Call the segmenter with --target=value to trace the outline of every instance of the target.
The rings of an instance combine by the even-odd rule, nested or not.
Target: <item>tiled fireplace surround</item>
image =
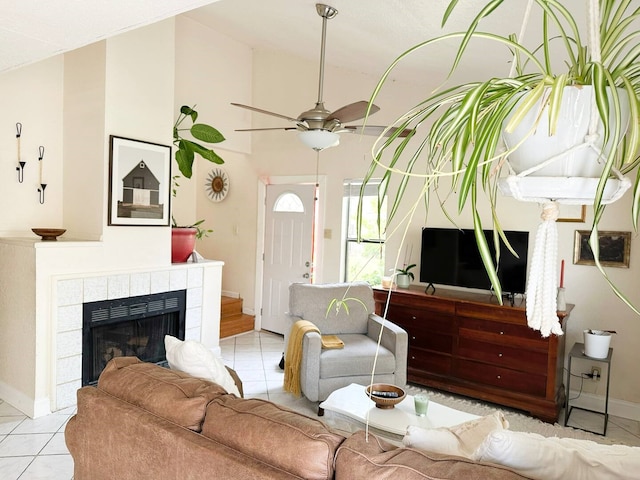
[[[55,350],[56,363],[54,376],[55,392],[51,402],[53,412],[76,404],[76,390],[81,387],[82,367],[82,349],[83,303],[152,294],[178,290],[186,290],[185,339],[202,340],[203,304],[203,286],[204,268],[196,265],[190,265],[185,268],[173,266],[169,269],[87,277],[55,280],[57,293],[57,304],[54,308],[57,312]]]

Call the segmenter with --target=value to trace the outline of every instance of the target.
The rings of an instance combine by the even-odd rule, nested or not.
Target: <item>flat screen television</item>
[[[491,284],[481,259],[472,229],[436,228],[425,227],[422,232],[420,271],[420,282],[425,283],[490,290]],[[517,231],[504,231],[505,235],[518,257],[513,255],[501,240],[499,263],[497,269],[498,276],[504,294],[509,296],[525,293],[529,232]],[[484,230],[492,256],[495,262],[495,251],[493,241],[493,230]]]

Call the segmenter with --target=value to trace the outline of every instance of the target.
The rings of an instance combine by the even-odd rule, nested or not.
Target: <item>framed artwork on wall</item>
[[[585,222],[586,216],[586,205],[560,205],[560,210],[559,217],[556,222],[570,222],[581,223]]]
[[[630,252],[631,232],[613,231],[603,231],[599,232],[599,247],[600,251],[599,260],[602,266],[625,268],[629,268],[630,258]],[[574,264],[587,265],[595,265],[594,256],[589,244],[590,231],[575,230],[574,255]]]
[[[109,203],[108,225],[135,226],[168,226],[170,222],[170,214],[171,146],[163,145],[111,135],[110,140]]]

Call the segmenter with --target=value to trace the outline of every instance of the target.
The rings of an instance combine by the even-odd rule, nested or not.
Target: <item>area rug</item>
[[[546,437],[559,437],[591,440],[603,444],[615,444],[614,440],[575,428],[563,426],[557,423],[553,424],[547,423],[518,411],[499,405],[486,403],[463,397],[423,388],[408,384],[405,388],[407,394],[412,395],[419,393],[427,393],[433,401],[457,410],[481,416],[489,415],[497,410],[502,412],[509,423],[509,430],[515,431],[536,433]]]
[[[590,440],[602,444],[609,445],[620,443],[612,439],[571,427],[564,427],[558,423],[550,424],[525,414],[521,411],[495,404],[480,401],[465,397],[408,384],[404,387],[408,395],[414,395],[421,392],[429,395],[431,400],[445,406],[468,413],[481,416],[489,415],[497,410],[502,412],[509,423],[509,430],[536,433],[546,437],[553,437],[570,438]],[[317,403],[308,401],[305,397],[296,397],[287,393],[273,395],[273,400],[305,415],[316,418]],[[339,422],[332,425],[340,430],[340,424],[344,422]]]

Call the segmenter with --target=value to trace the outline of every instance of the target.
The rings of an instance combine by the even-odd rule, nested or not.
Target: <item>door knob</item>
[[[311,264],[308,260],[306,263],[305,261],[305,266],[308,267],[312,266],[311,265]]]

